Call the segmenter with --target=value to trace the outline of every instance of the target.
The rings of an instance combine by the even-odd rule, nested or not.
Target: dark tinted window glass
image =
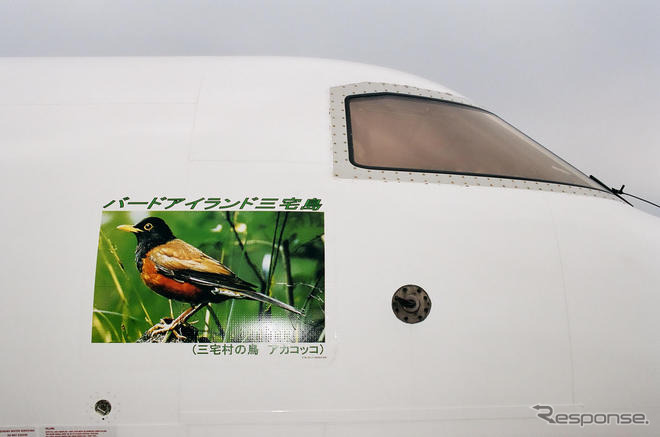
[[[351,159],[355,165],[374,168],[490,175],[503,177],[539,180],[590,187],[601,188],[582,173],[491,113],[469,106],[428,99],[395,95],[353,96],[348,102],[351,136]]]

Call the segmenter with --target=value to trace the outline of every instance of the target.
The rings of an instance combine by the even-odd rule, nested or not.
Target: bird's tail
[[[285,309],[298,315],[302,315],[302,312],[294,307],[269,296],[252,290],[244,289],[237,290],[229,289],[223,289],[219,288],[215,290],[215,293],[220,294],[224,294],[231,297],[242,297],[258,301],[265,303],[274,305],[281,308]]]

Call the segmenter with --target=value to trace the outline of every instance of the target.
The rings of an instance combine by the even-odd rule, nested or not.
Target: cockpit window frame
[[[371,166],[357,163],[354,159],[351,133],[349,102],[354,98],[373,96],[404,96],[457,105],[474,109],[493,115],[519,132],[516,128],[492,112],[478,106],[463,97],[444,92],[423,89],[410,86],[384,83],[363,82],[334,87],[330,91],[330,108],[333,149],[333,173],[335,177],[346,179],[361,179],[397,182],[408,182],[430,184],[442,183],[463,186],[484,186],[568,193],[621,200],[607,191],[587,186],[552,181],[476,173],[458,172],[427,169],[414,169]],[[561,161],[570,164],[528,136],[521,132],[525,136]]]

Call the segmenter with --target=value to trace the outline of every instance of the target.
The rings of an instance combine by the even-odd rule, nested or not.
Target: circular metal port
[[[416,285],[409,284],[401,287],[395,292],[392,298],[392,309],[397,318],[406,323],[414,324],[422,321],[429,315],[431,308],[431,302],[430,298],[424,289]]]
[[[104,399],[103,399],[96,401],[94,408],[95,412],[102,416],[106,416],[110,413],[111,409],[111,405],[110,402]]]

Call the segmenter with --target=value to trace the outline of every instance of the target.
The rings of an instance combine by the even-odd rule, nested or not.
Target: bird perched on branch
[[[162,322],[148,331],[152,335],[171,331],[178,336],[174,329],[183,323],[197,311],[209,303],[216,303],[231,299],[250,299],[277,306],[299,315],[301,311],[288,304],[256,291],[256,286],[241,279],[226,266],[195,247],[175,237],[170,228],[163,219],[156,217],[149,217],[134,225],[120,225],[117,229],[135,234],[137,239],[135,255],[136,264],[142,280],[150,289],[167,298],[190,303],[190,307],[169,324]]]

